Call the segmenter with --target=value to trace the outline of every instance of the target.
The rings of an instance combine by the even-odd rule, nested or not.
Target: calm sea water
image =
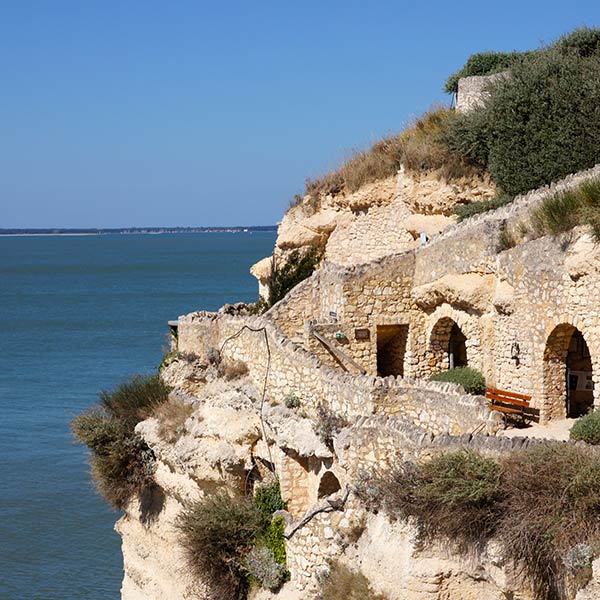
[[[95,493],[90,483],[84,448],[74,443],[67,426],[70,418],[94,402],[99,390],[111,387],[132,374],[151,371],[159,363],[166,344],[167,321],[198,308],[215,309],[228,301],[255,300],[257,285],[248,272],[249,265],[272,251],[275,233],[215,234],[200,234],[81,237],[0,237],[0,492],[0,598],[20,600],[119,599],[122,565],[119,537],[112,531],[119,514],[110,510]]]

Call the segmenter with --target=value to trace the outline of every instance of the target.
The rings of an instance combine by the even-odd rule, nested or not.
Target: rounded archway
[[[442,317],[434,326],[431,332],[430,341],[430,349],[433,354],[433,361],[432,365],[435,370],[440,371],[466,366],[468,365],[467,348],[467,338],[457,323],[449,317]]]
[[[574,418],[587,413],[593,406],[594,401],[592,373],[592,360],[588,346],[581,332],[575,327],[566,322],[554,328],[547,340],[544,353],[544,400],[543,411],[545,419],[560,418]]]

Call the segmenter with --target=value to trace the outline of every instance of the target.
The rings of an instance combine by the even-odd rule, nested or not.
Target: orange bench
[[[531,396],[507,391],[494,388],[486,388],[485,398],[489,401],[490,409],[510,415],[533,416],[529,414]]]

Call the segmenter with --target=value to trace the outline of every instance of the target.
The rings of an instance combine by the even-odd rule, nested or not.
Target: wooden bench
[[[533,417],[529,403],[532,396],[507,391],[494,388],[486,388],[485,398],[489,401],[490,409],[501,412],[507,415],[518,415],[522,417]]]

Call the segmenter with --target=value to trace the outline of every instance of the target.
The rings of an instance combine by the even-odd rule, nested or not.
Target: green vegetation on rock
[[[570,431],[570,438],[573,440],[583,441],[589,444],[600,445],[600,411],[594,411],[577,419]]]
[[[92,408],[72,420],[71,427],[76,439],[87,446],[91,451],[91,466],[92,476],[99,492],[109,504],[118,509],[123,509],[133,496],[140,493],[146,488],[153,486],[153,476],[155,469],[155,455],[142,438],[135,433],[137,423],[149,417],[155,409],[167,401],[169,389],[160,379],[158,375],[153,376],[136,376],[131,381],[123,383],[114,390],[102,392],[100,396],[101,406]]]
[[[458,367],[453,369],[435,374],[430,377],[431,381],[447,382],[456,383],[462,386],[468,394],[481,395],[485,393],[486,384],[484,375],[477,370],[469,367]]]

